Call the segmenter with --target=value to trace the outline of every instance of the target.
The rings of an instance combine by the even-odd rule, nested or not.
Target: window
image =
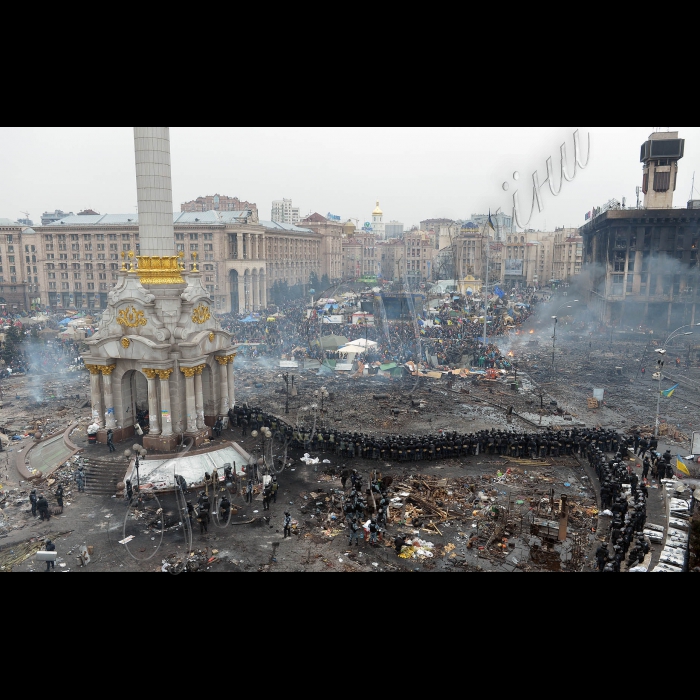
[[[208,234],[204,234],[204,240],[207,241],[212,241],[213,239],[213,234],[211,233],[206,233]]]
[[[109,240],[112,241],[116,241],[117,239],[117,235],[115,234],[109,234]]]
[[[192,233],[189,235],[190,241],[198,241],[199,239],[199,234],[195,233]]]
[[[654,176],[654,191],[659,192],[665,192],[669,191],[671,184],[671,172],[656,172]]]
[[[177,233],[176,236],[176,240],[179,241],[184,241],[185,237],[186,236],[182,233]]]
[[[633,294],[634,275],[628,275],[627,278],[627,294]]]
[[[104,241],[104,234],[97,234],[96,237],[97,241]]]
[[[109,249],[111,251],[118,251],[118,245],[116,244],[110,244]]]
[[[126,241],[130,240],[130,234],[122,234],[122,240],[126,240]]]
[[[190,244],[190,250],[191,252],[195,252],[199,250],[199,245],[197,244]]]
[[[72,242],[73,241],[77,241],[79,240],[79,236],[76,234],[71,234],[70,238]]]
[[[124,252],[130,252],[130,248],[131,248],[129,244],[126,244],[122,246],[123,253]]]

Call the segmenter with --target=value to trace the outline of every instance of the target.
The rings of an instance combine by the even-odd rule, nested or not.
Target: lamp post
[[[681,336],[690,336],[694,334],[694,332],[688,332],[680,333],[686,329],[694,326],[683,326],[671,334],[661,349],[657,349],[656,352],[660,357],[657,363],[659,375],[659,381],[655,429],[655,436],[658,440],[660,429],[660,407],[662,392],[661,388],[663,379],[663,371],[665,364],[665,357],[667,353],[666,349],[670,342],[676,338]],[[695,327],[700,327],[700,324],[695,324]]]
[[[552,369],[555,370],[555,362],[556,340],[556,334],[558,322],[558,316],[553,316],[552,318],[554,321],[553,351],[552,356]],[[560,307],[557,312],[565,308],[569,309],[573,308],[571,304],[565,304]],[[579,300],[574,300],[573,304],[574,303],[578,303]]]
[[[286,385],[286,397],[285,414],[288,415],[289,413],[289,374],[288,372],[282,375],[281,375]]]

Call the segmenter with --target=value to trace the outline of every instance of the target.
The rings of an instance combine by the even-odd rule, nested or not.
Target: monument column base
[[[194,439],[194,444],[193,449],[200,447],[206,441],[212,439],[212,430],[210,427],[206,427],[194,433],[185,433],[185,439],[190,438]]]
[[[113,430],[113,443],[116,444],[132,439],[135,434],[135,430],[133,426],[130,426],[122,429],[117,428]],[[107,444],[107,429],[100,429],[97,434],[98,443],[105,445]]]
[[[180,442],[180,435],[162,436],[152,436],[148,435],[144,436],[143,443],[144,448],[150,452],[148,453],[168,453],[175,452]]]

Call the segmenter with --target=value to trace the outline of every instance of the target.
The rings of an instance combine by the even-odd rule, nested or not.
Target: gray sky
[[[613,198],[627,197],[628,204],[636,204],[636,186],[643,182],[639,148],[655,127],[171,127],[174,210],[179,210],[180,203],[203,195],[219,193],[258,203],[262,219],[269,219],[272,199],[291,198],[304,215],[315,211],[368,221],[379,198],[387,222],[395,219],[409,226],[429,217],[462,218],[502,207],[510,213],[514,188],[520,187],[523,214],[529,213],[532,197],[532,173],[538,169],[541,181],[546,178],[546,158],[553,157],[558,180],[560,146],[565,140],[573,163],[573,132],[579,128],[584,146],[589,132],[592,141],[590,164],[554,198],[545,185],[543,192],[544,212],[534,216],[530,228],[552,231],[555,226],[581,226],[587,211]],[[38,225],[42,212],[57,209],[76,212],[90,207],[103,214],[136,212],[136,192],[132,127],[1,127],[0,217],[18,219],[24,209]],[[700,171],[700,127],[674,127],[686,141],[686,154],[681,167],[675,205],[686,206],[694,170]],[[513,186],[507,195],[501,187],[506,180]],[[512,179],[514,170],[522,175],[518,186]]]

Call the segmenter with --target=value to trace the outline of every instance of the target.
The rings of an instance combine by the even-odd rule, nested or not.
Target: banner
[[[505,276],[523,276],[524,261],[519,259],[510,259],[504,261],[505,269]]]

